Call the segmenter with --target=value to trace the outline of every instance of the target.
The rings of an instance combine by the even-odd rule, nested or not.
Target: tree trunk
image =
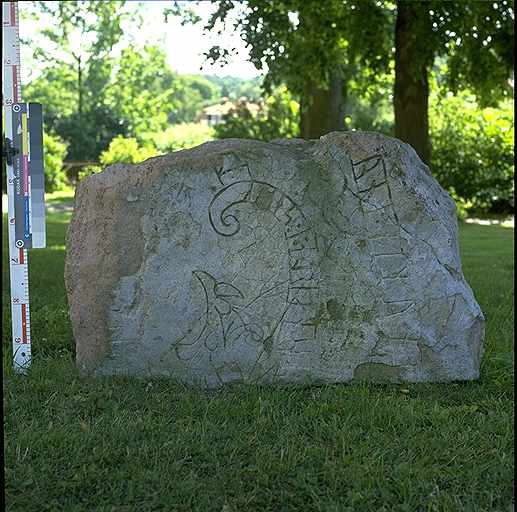
[[[305,93],[300,102],[300,134],[302,138],[309,139],[314,139],[332,131],[344,129],[344,111],[343,82],[339,69],[335,69],[331,74],[329,88],[323,88],[316,86],[312,80],[308,81],[305,88]]]
[[[432,61],[432,57],[425,45],[426,20],[429,6],[427,2],[417,2],[405,0],[397,0],[397,15],[395,31],[395,79],[394,94],[395,136],[413,147],[423,162],[429,165],[431,156],[431,147],[429,135],[428,104],[429,89],[427,68]]]
[[[83,110],[83,102],[82,87],[83,89],[82,82],[83,82],[82,77],[82,61],[81,56],[74,53],[72,53],[72,57],[73,56],[77,63],[77,81],[78,103],[78,109],[79,117],[81,117]]]

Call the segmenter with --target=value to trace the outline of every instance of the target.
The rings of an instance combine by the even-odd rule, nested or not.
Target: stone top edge
[[[184,149],[156,156],[135,164],[123,163],[117,163],[107,166],[99,173],[90,176],[82,180],[81,184],[100,185],[107,179],[123,174],[121,171],[130,171],[133,175],[135,171],[146,173],[156,164],[182,163],[190,159],[217,159],[226,152],[238,149],[242,150],[251,149],[263,150],[272,149],[289,152],[298,151],[316,153],[328,146],[335,144],[339,145],[347,152],[352,151],[358,155],[371,153],[372,149],[382,147],[384,151],[400,150],[411,159],[415,158],[429,175],[429,170],[420,160],[411,146],[395,138],[377,132],[367,131],[334,131],[326,134],[317,139],[303,139],[299,138],[283,139],[275,139],[267,142],[254,139],[238,138],[231,138],[209,141],[192,148]]]
[[[318,139],[287,138],[283,139],[274,139],[270,141],[263,141],[255,139],[241,138],[230,138],[208,141],[192,148],[177,150],[150,158],[138,163],[133,164],[117,163],[108,166],[104,169],[116,169],[122,167],[137,167],[153,161],[188,156],[196,156],[201,154],[205,154],[208,150],[217,152],[232,149],[237,145],[244,146],[254,146],[258,148],[266,148],[272,145],[289,149],[309,148],[321,145],[348,140],[355,142],[373,143],[383,140],[385,143],[400,146],[411,147],[400,140],[378,132],[368,131],[332,131],[322,136]]]

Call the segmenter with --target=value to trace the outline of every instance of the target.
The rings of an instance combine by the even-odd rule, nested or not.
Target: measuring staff
[[[42,107],[39,103],[21,103],[20,51],[18,2],[2,2],[3,72],[3,157],[6,165],[7,183],[9,256],[12,328],[13,363],[15,371],[23,373],[30,367],[32,357],[31,344],[28,269],[28,249],[46,247],[45,224],[43,151]]]

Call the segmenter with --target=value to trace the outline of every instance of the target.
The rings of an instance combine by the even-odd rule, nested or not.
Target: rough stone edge
[[[122,262],[110,257],[101,257],[110,254],[106,247],[115,232],[123,237],[124,233],[120,227],[127,219],[122,211],[111,210],[111,219],[103,214],[106,205],[132,192],[145,190],[151,186],[155,179],[173,166],[176,172],[188,171],[193,164],[209,170],[222,162],[222,157],[229,151],[247,146],[251,149],[264,149],[269,143],[247,139],[227,139],[205,143],[193,148],[151,158],[139,164],[116,164],[108,166],[101,172],[87,177],[78,184],[74,198],[74,211],[66,236],[67,251],[65,261],[64,278],[69,304],[70,317],[76,349],[76,364],[82,374],[92,374],[101,361],[110,354],[110,348],[107,317],[112,298],[110,294],[114,286],[122,276],[134,274],[140,265],[142,247],[129,247],[123,258],[139,262],[126,269],[126,261]],[[89,267],[78,270],[73,268],[77,259],[77,253],[81,253],[81,262],[88,261],[85,252],[90,259]],[[72,238],[80,239],[72,248],[69,242]],[[95,275],[93,271],[104,268],[102,275]],[[89,286],[90,278],[96,281],[96,287]],[[81,326],[82,337],[78,335],[76,326]],[[90,309],[85,312],[84,303],[91,305]],[[100,232],[102,236],[93,236]],[[138,239],[143,242],[143,236]],[[90,267],[91,272],[87,279]]]
[[[98,268],[102,246],[108,238],[99,236],[95,241],[89,228],[92,224],[98,224],[107,232],[121,221],[123,215],[117,215],[109,226],[97,216],[90,222],[86,219],[79,219],[75,212],[84,208],[80,203],[90,201],[86,211],[93,211],[97,214],[103,210],[103,199],[120,196],[133,187],[141,187],[152,183],[155,176],[170,169],[172,163],[180,172],[183,166],[192,167],[192,160],[201,160],[206,168],[213,168],[225,153],[234,149],[265,149],[272,144],[291,150],[316,150],[324,145],[336,143],[346,148],[347,153],[359,156],[364,148],[364,156],[371,154],[372,139],[378,141],[383,147],[401,148],[405,158],[405,171],[413,165],[423,171],[423,181],[430,180],[431,188],[437,187],[455,209],[453,199],[439,186],[426,165],[422,163],[412,147],[396,139],[373,132],[332,132],[316,140],[306,140],[300,139],[265,142],[248,139],[229,139],[208,142],[194,148],[183,150],[153,158],[136,165],[124,164],[116,164],[108,167],[101,173],[88,177],[80,183],[76,190],[74,214],[67,235],[67,246],[70,237],[79,235],[83,242],[76,250],[86,249],[96,254],[91,267]],[[103,264],[108,271],[105,275],[111,275],[111,279],[105,279],[102,286],[95,287],[95,300],[90,302],[94,306],[86,318],[72,318],[78,314],[76,303],[70,302],[70,314],[73,326],[88,323],[89,331],[88,342],[78,343],[74,332],[76,343],[76,362],[81,372],[91,374],[96,367],[109,353],[109,333],[107,329],[106,315],[112,298],[102,290],[111,290],[114,284],[123,276],[133,272],[123,272],[115,260],[106,259]],[[71,300],[73,288],[82,284],[74,281],[71,266],[73,262],[73,253],[67,255],[65,263],[65,282],[69,300]],[[454,230],[457,240],[457,217],[453,212]],[[482,313],[476,319],[484,323],[484,317]],[[76,297],[84,297],[83,293],[75,293]],[[465,286],[470,287],[462,275]],[[485,350],[481,345],[481,358]]]

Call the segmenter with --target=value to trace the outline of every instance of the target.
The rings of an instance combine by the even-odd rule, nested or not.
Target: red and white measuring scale
[[[3,124],[7,181],[9,256],[12,323],[13,361],[15,370],[22,373],[30,366],[32,357],[31,344],[28,269],[28,248],[45,247],[43,171],[42,122],[41,106],[36,104],[21,104],[20,53],[18,2],[2,2],[3,72]]]

